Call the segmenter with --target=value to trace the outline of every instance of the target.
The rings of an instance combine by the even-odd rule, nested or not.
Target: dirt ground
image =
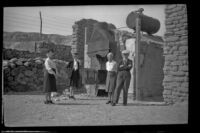
[[[57,101],[51,105],[47,105],[43,103],[44,99],[44,95],[3,95],[3,100],[4,122],[5,126],[11,127],[26,126],[76,126],[109,125],[135,125],[168,124],[186,124],[188,121],[188,104],[184,103],[175,105],[167,105],[163,103],[143,102],[137,102],[130,99],[128,101],[128,105],[123,107],[121,98],[118,105],[113,106],[106,104],[106,97],[89,97],[85,95],[76,95],[77,100],[69,100],[69,99]]]

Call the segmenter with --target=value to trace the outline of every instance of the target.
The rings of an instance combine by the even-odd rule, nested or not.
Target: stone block
[[[166,90],[166,88],[163,92],[163,95],[171,95],[172,94],[172,90]]]
[[[11,68],[15,68],[17,66],[12,62],[10,62],[9,65]]]
[[[188,87],[180,87],[176,88],[176,89],[178,93],[184,92],[182,93],[188,93]]]
[[[179,66],[179,70],[184,71],[188,71],[188,65],[182,65],[184,66]]]
[[[175,34],[177,35],[183,35],[187,34],[187,31],[183,29],[179,31],[176,31]]]
[[[28,70],[27,70],[23,73],[27,76],[32,76],[34,73],[32,71]]]
[[[170,42],[176,41],[180,38],[176,36],[171,36],[173,37],[169,37],[165,38],[165,41]]]
[[[174,81],[179,82],[183,82],[187,79],[184,77],[174,77]]]
[[[188,50],[188,46],[180,46],[179,49],[181,51],[187,51]]]
[[[178,56],[178,60],[188,60],[188,56],[186,55],[180,55],[182,56]]]
[[[166,29],[172,29],[176,27],[176,25],[174,24],[170,25],[166,25]]]
[[[171,62],[171,65],[175,66],[178,65],[182,65],[183,64],[182,61],[175,61]]]
[[[168,61],[173,61],[177,60],[177,56],[175,55],[165,55],[165,60]]]
[[[180,22],[184,22],[182,23],[187,22],[187,18],[183,18],[178,21]]]
[[[16,65],[20,65],[19,66],[23,65],[22,61],[21,60],[17,60],[19,61],[16,61]]]
[[[168,9],[172,9],[176,7],[176,4],[171,4],[173,5],[168,5],[167,4],[166,9],[170,10]]]
[[[175,71],[177,72],[172,71],[168,74],[170,74],[174,76],[184,76],[185,74],[185,72],[181,71]]]
[[[189,83],[187,82],[183,82],[182,84],[181,82],[181,87],[188,88],[189,87]]]
[[[163,81],[166,82],[172,82],[174,79],[174,77],[172,76],[165,76]]]

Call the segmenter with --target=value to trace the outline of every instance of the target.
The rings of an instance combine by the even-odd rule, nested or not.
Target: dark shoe
[[[49,104],[54,104],[51,100],[47,102],[51,103]]]
[[[112,103],[111,102],[111,101],[107,101],[106,104]]]
[[[49,101],[44,101],[44,104],[49,104]]]
[[[127,104],[123,104],[123,106],[127,106]]]
[[[77,99],[73,96],[69,96],[70,99],[76,100]]]
[[[115,103],[110,104],[113,106],[114,106],[117,104]]]

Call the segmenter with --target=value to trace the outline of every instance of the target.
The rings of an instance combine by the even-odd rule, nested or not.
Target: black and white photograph
[[[2,71],[2,111],[3,123],[5,127],[38,127],[99,126],[164,125],[188,124],[189,79],[188,58],[188,21],[187,4],[135,4],[130,5],[81,5],[51,6],[27,6],[3,7],[3,30]]]

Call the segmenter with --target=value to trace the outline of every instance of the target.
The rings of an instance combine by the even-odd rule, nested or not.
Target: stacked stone
[[[21,51],[14,49],[3,49],[3,59],[5,60],[9,60],[13,58],[33,58],[40,57],[44,58],[45,56],[45,54],[39,53],[32,53],[28,51]]]
[[[47,50],[52,49],[54,50],[54,58],[57,59],[61,60],[68,61],[72,59],[71,52],[70,53],[71,49],[71,47],[70,46],[62,45],[55,45],[54,43],[50,42],[41,42],[37,43],[37,51],[42,54],[46,56],[45,53],[46,55]]]
[[[5,92],[12,91],[16,91],[20,92],[23,91],[40,90],[42,89],[43,77],[43,65],[44,61],[42,58],[28,59],[22,58],[16,59],[18,58],[14,58],[10,60],[5,60],[3,61],[4,81],[4,90]]]
[[[165,20],[166,28],[166,32],[164,36],[165,40],[164,51],[165,61],[164,68],[163,68],[165,76],[164,77],[163,83],[164,89],[163,96],[165,101],[171,103],[173,103],[183,101],[187,101],[188,99],[188,86],[189,82],[188,81],[188,41],[187,20],[187,14],[186,5],[182,4],[174,4],[172,5],[167,5],[165,10],[166,16],[166,22]]]
[[[42,91],[43,89],[44,66],[44,58],[41,58],[39,57],[34,59],[30,58],[31,59],[22,58],[16,59],[18,58],[14,58],[10,60],[4,60],[3,63],[3,69],[4,75],[3,73],[4,79],[4,92],[14,91],[18,92],[27,91]],[[58,77],[57,82],[57,86],[58,90],[63,90],[67,88],[69,81],[69,72],[66,68],[67,62],[55,59],[56,65],[58,69],[58,72],[61,77]]]

